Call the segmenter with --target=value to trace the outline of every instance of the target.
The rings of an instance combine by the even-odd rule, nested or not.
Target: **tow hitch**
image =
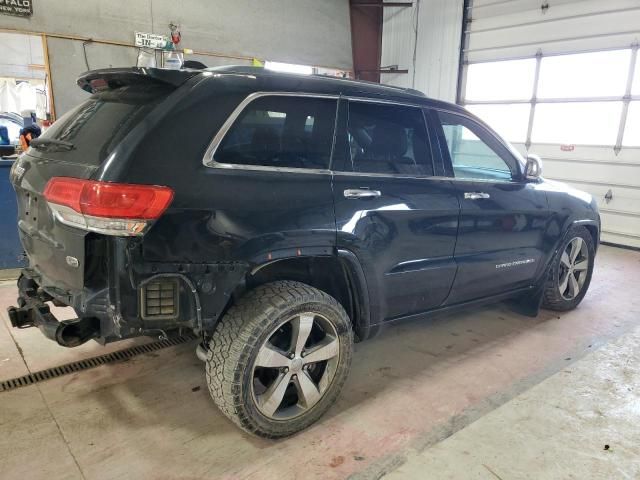
[[[34,304],[34,302],[28,302],[24,307],[9,307],[7,311],[13,327],[18,328],[38,327],[44,334],[48,338],[55,341],[59,344],[66,347],[73,347],[78,346],[91,339],[99,336],[100,327],[99,320],[91,317],[83,318],[78,318],[59,322],[51,312],[49,306],[43,303],[39,304]]]
[[[89,317],[60,321],[51,313],[50,308],[45,302],[52,298],[45,293],[39,291],[34,281],[23,277],[19,280],[20,296],[18,300],[19,307],[10,306],[6,309],[13,328],[19,328],[38,327],[46,337],[65,347],[73,347],[78,346],[93,338],[97,338],[100,333],[100,322],[97,318]]]

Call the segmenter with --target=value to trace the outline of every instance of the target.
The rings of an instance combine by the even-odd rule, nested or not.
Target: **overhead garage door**
[[[468,0],[459,101],[486,121],[521,150],[539,154],[544,159],[544,177],[563,181],[592,194],[598,199],[603,223],[602,241],[640,248],[640,63],[637,59],[640,36],[640,1],[636,0]]]

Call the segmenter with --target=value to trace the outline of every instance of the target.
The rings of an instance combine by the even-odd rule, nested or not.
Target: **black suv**
[[[349,371],[354,340],[365,340],[396,319],[422,318],[452,308],[508,299],[523,312],[534,316],[541,305],[558,310],[574,309],[588,290],[601,226],[596,204],[588,194],[540,178],[540,159],[526,159],[462,107],[426,98],[419,92],[336,78],[278,74],[254,67],[228,67],[204,70],[111,69],[85,73],[77,82],[92,97],[58,120],[15,164],[11,175],[19,203],[18,229],[30,264],[20,276],[18,306],[8,309],[14,327],[36,326],[61,345],[71,347],[92,339],[105,343],[141,335],[162,336],[188,329],[202,338],[197,354],[206,362],[206,375],[211,395],[224,414],[248,432],[267,437],[283,437],[311,425],[336,399]],[[58,322],[46,304],[73,306],[79,318]]]

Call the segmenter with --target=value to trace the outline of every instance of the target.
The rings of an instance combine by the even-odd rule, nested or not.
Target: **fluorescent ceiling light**
[[[305,74],[312,74],[312,67],[310,66],[293,64],[277,62],[267,61],[265,63],[265,68],[268,69],[280,72],[290,73]]]

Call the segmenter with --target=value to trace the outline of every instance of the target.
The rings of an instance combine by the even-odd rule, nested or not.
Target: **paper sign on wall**
[[[157,49],[161,49],[165,47],[165,46],[169,40],[167,36],[157,34],[140,32],[135,32],[135,45],[139,47]]]

